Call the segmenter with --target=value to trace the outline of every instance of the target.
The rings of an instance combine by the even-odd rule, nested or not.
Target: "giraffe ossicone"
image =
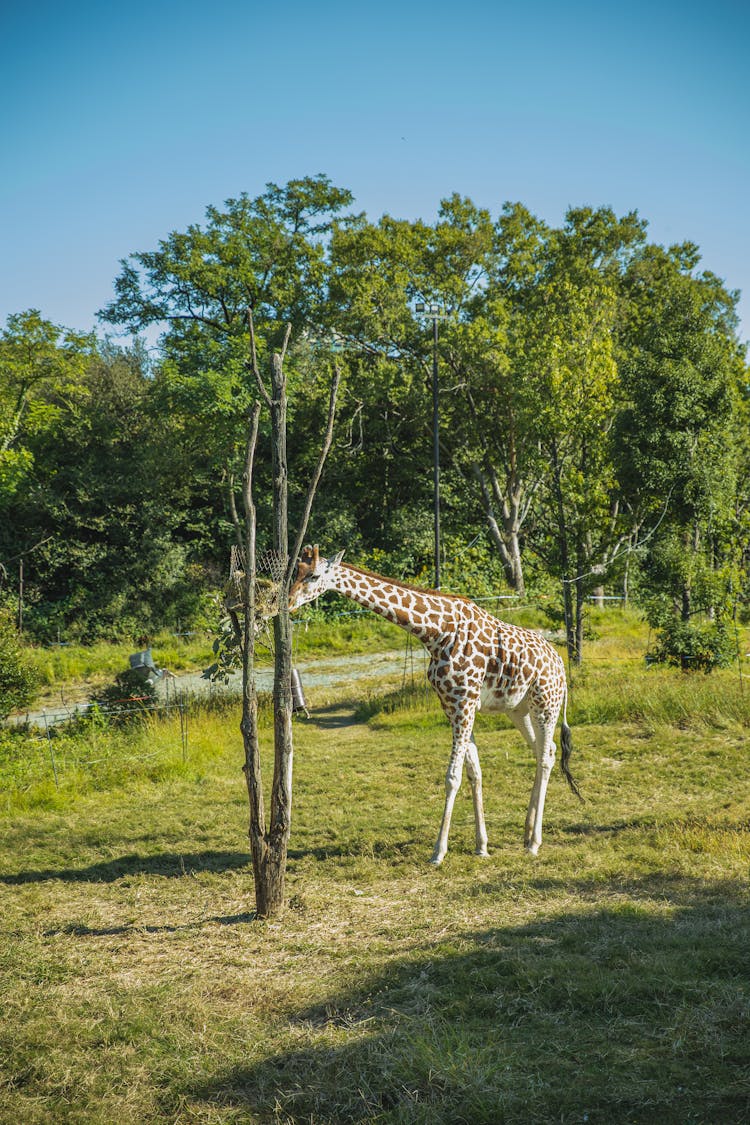
[[[409,631],[423,643],[429,654],[428,678],[452,727],[452,748],[446,776],[446,797],[442,821],[431,862],[440,865],[446,853],[453,806],[465,765],[472,789],[477,856],[487,856],[487,836],[483,807],[481,767],[472,729],[478,709],[506,712],[530,746],[536,761],[536,771],[525,822],[524,845],[535,856],[541,844],[542,822],[548,782],[556,757],[554,734],[562,710],[561,770],[574,794],[581,795],[570,771],[571,733],[566,719],[567,685],[562,658],[540,633],[501,621],[465,597],[419,589],[342,562],[343,552],[329,558],[322,557],[317,546],[303,549],[288,598],[291,611],[333,589]]]

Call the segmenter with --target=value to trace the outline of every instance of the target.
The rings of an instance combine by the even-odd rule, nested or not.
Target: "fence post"
[[[179,696],[179,708],[182,746],[182,756],[183,764],[187,762],[188,733],[188,717],[184,691],[180,691]]]
[[[52,742],[50,729],[48,723],[46,709],[44,709],[43,714],[48,747],[56,788],[59,790],[59,782]]]

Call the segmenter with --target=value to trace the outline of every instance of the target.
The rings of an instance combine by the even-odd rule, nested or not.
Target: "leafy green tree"
[[[750,369],[745,365],[744,373],[740,375],[734,419],[734,441],[737,454],[737,487],[735,497],[732,542],[737,562],[737,578],[732,591],[734,599],[733,612],[735,620],[739,611],[746,618],[750,604]]]
[[[506,204],[496,225],[491,254],[487,254],[485,278],[448,336],[448,359],[458,380],[450,429],[457,441],[456,460],[467,466],[479,486],[486,517],[511,589],[525,591],[522,557],[524,541],[564,582],[569,650],[580,651],[584,571],[604,572],[613,549],[612,477],[606,438],[617,401],[617,372],[612,342],[617,304],[617,287],[622,264],[642,237],[643,225],[634,214],[618,219],[609,209],[569,211],[563,229],[548,228],[519,204]]]
[[[211,330],[211,338],[219,341],[236,336],[246,343],[248,309],[252,313],[258,336],[271,335],[279,344],[287,323],[297,330],[309,324],[326,288],[325,241],[333,216],[353,201],[350,192],[334,187],[324,175],[289,181],[285,188],[269,183],[264,193],[252,200],[245,194],[227,201],[223,209],[207,207],[205,227],[194,224],[184,232],[171,232],[155,251],[135,253],[121,263],[122,271],[115,283],[116,299],[101,312],[104,320],[136,331],[150,324],[167,326],[166,349],[171,353],[187,335],[188,344],[196,327]],[[247,353],[240,348],[234,363],[244,367]]]
[[[333,235],[329,320],[349,348],[349,372],[340,398],[348,465],[354,466],[358,479],[356,525],[372,555],[372,562],[412,575],[427,567],[433,552],[432,515],[432,323],[416,312],[417,303],[436,304],[448,316],[440,321],[441,431],[441,484],[444,527],[457,546],[466,528],[482,518],[475,501],[467,492],[462,468],[455,457],[458,442],[452,438],[453,410],[446,363],[455,326],[470,314],[470,304],[483,285],[492,243],[492,224],[488,213],[475,207],[471,201],[455,195],[441,203],[436,224],[404,222],[385,215],[376,225],[362,219]],[[332,483],[342,457],[332,459],[327,478]]]
[[[28,438],[55,429],[69,404],[77,400],[85,391],[83,379],[94,344],[92,337],[60,328],[45,320],[36,309],[9,316],[0,337],[0,499],[12,497],[21,488],[31,469],[33,457]]]
[[[542,265],[546,228],[520,205],[505,205],[502,215],[491,232],[489,245],[483,247],[481,284],[473,286],[461,316],[447,325],[445,356],[454,376],[450,430],[454,437],[454,461],[475,482],[492,543],[498,552],[509,588],[522,595],[526,592],[522,559],[523,531],[533,498],[545,469],[532,433],[536,424],[533,385],[521,367],[525,344],[521,340],[526,325],[523,293],[538,275]]]
[[[386,216],[376,225],[362,220],[333,235],[332,321],[357,349],[368,384],[357,395],[359,433],[375,430],[398,411],[412,430],[403,461],[411,469],[411,506],[425,510],[431,460],[427,443],[432,340],[413,311],[417,298],[437,305],[448,314],[440,324],[441,410],[441,458],[447,483],[445,508],[454,503],[455,524],[485,520],[510,588],[524,593],[523,550],[527,520],[535,527],[534,546],[567,579],[582,569],[570,553],[603,569],[613,533],[610,495],[613,483],[602,437],[611,423],[617,374],[612,344],[618,282],[623,263],[643,235],[643,225],[634,214],[618,219],[608,209],[571,211],[562,230],[549,229],[519,204],[506,204],[498,223],[470,201],[455,195],[442,202],[436,224],[404,223]],[[369,475],[386,501],[390,524],[398,509],[381,464],[368,463]],[[580,528],[571,547],[566,540],[574,503]],[[580,477],[598,482],[596,495],[581,496]],[[540,507],[540,498],[550,495],[555,484],[554,504]],[[575,444],[578,448],[577,476],[571,471]]]
[[[25,562],[25,624],[38,639],[53,638],[58,632],[90,639],[98,635],[131,635],[150,630],[157,623],[196,610],[196,575],[191,569],[187,546],[175,532],[184,513],[174,495],[166,494],[162,460],[168,441],[168,419],[155,419],[149,414],[148,400],[152,385],[145,369],[143,352],[118,349],[105,343],[89,361],[78,398],[57,402],[57,426],[25,434],[33,461],[24,488],[0,507],[0,551],[9,558],[36,546]]]
[[[550,466],[538,498],[539,532],[533,545],[550,570],[562,579],[568,654],[577,663],[582,657],[584,606],[587,593],[604,580],[628,535],[617,500],[616,482],[611,459],[610,432],[620,404],[619,376],[613,337],[622,265],[643,237],[643,224],[634,213],[619,219],[607,208],[570,210],[563,228],[551,234],[547,266],[535,287],[527,320],[528,343],[525,355],[537,373],[538,443],[543,458]]]
[[[650,545],[645,567],[652,594],[651,621],[668,633],[672,616],[680,620],[679,638],[683,666],[689,668],[689,646],[686,639],[692,617],[705,613],[718,620],[731,612],[732,590],[737,588],[742,551],[737,551],[742,428],[741,390],[746,370],[736,334],[736,294],[729,292],[711,272],[698,272],[699,252],[692,243],[666,249],[649,245],[632,263],[626,277],[627,310],[623,325],[621,373],[627,401],[616,426],[616,461],[624,498],[635,512],[665,509],[658,535]]]
[[[288,325],[292,327],[295,344],[288,357],[290,387],[310,377],[311,345],[319,336],[328,278],[327,246],[333,220],[351,204],[351,194],[321,175],[290,181],[283,188],[271,183],[256,199],[243,195],[227,201],[223,208],[208,207],[205,224],[170,233],[154,251],[135,253],[125,260],[115,286],[116,298],[101,314],[104,320],[135,332],[153,324],[164,328],[161,344],[162,360],[155,373],[151,401],[155,415],[169,418],[172,485],[181,495],[181,506],[187,520],[184,533],[194,552],[215,567],[223,564],[230,531],[227,498],[229,477],[240,475],[244,454],[243,418],[257,390],[248,363],[251,347],[247,314],[252,315],[258,352],[280,346]],[[269,428],[264,424],[259,435],[259,472],[271,461]],[[259,494],[268,495],[261,478]],[[299,375],[294,363],[300,355]]]

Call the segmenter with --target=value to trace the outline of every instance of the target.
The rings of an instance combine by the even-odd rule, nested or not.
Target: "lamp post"
[[[418,303],[415,307],[416,311],[432,319],[433,333],[432,392],[433,402],[433,488],[434,524],[435,588],[439,590],[441,586],[440,571],[440,470],[439,447],[439,398],[438,375],[438,320],[441,314],[440,304],[435,303]]]

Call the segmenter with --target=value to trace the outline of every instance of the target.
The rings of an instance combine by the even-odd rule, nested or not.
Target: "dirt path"
[[[319,657],[299,662],[295,665],[301,677],[303,689],[384,676],[407,669],[407,673],[421,671],[424,665],[423,651],[409,653],[407,649],[386,652],[325,658]],[[241,672],[234,673],[227,684],[213,683],[204,678],[200,671],[161,678],[157,683],[157,691],[160,699],[169,700],[184,692],[193,695],[205,695],[213,693],[239,694],[241,690]],[[6,725],[54,726],[84,712],[90,704],[90,699],[86,698],[71,702],[61,701],[42,708],[10,716],[6,721]],[[273,684],[273,669],[260,669],[256,676],[257,689],[262,692],[271,692]]]
[[[373,678],[399,671],[404,667],[405,650],[395,650],[389,652],[326,658],[319,657],[294,663],[305,687],[328,686],[348,680],[357,680],[365,678]],[[227,685],[214,685],[204,679],[199,671],[178,676],[175,681],[160,680],[160,690],[172,691],[168,684],[173,683],[178,689],[197,694],[203,694],[217,689],[236,692],[241,691],[241,672],[233,673]],[[273,669],[260,669],[256,674],[256,681],[259,692],[271,691],[273,684]],[[419,652],[420,663],[414,667],[422,667],[422,652]]]

